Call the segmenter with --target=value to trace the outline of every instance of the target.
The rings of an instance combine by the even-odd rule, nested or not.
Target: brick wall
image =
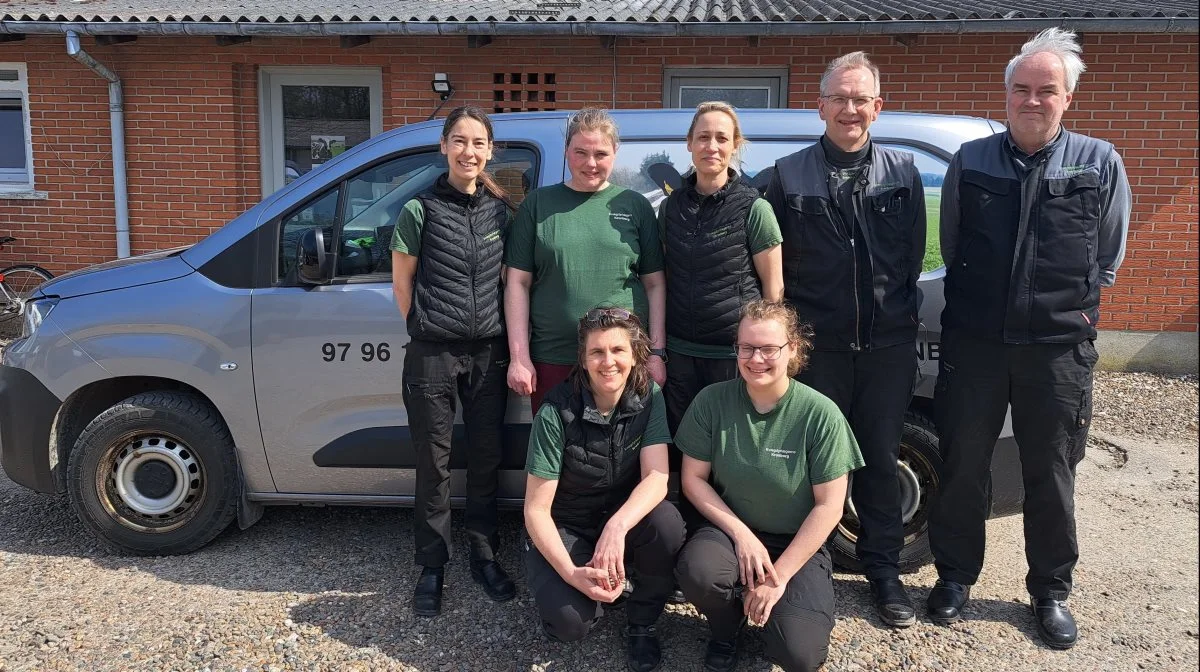
[[[869,51],[884,72],[883,88],[887,109],[969,114],[1003,120],[1002,71],[1024,35],[915,35],[907,46],[889,37],[739,38],[619,38],[610,49],[597,38],[496,38],[491,45],[469,50],[465,38],[374,38],[369,44],[344,50],[332,39],[257,38],[249,44],[218,48],[210,38],[141,38],[135,42],[104,47],[85,37],[84,48],[121,75],[125,84],[132,252],[136,254],[196,241],[260,199],[258,72],[259,66],[374,66],[382,69],[384,128],[424,120],[437,102],[428,85],[434,70],[448,72],[457,89],[453,104],[473,102],[492,109],[493,81],[494,72],[555,72],[558,109],[597,105],[631,108],[661,106],[664,67],[786,67],[789,71],[789,107],[813,107],[821,71],[830,58],[857,47]],[[1110,329],[1197,331],[1198,264],[1198,36],[1097,34],[1082,37],[1088,70],[1066,119],[1071,129],[1113,141],[1124,157],[1134,192],[1134,211],[1127,256],[1116,286],[1104,292],[1103,325]],[[0,62],[27,62],[36,189],[50,193],[46,201],[0,200],[0,231],[23,239],[0,262],[33,261],[59,272],[115,257],[106,83],[67,56],[62,38],[34,37],[0,45]]]

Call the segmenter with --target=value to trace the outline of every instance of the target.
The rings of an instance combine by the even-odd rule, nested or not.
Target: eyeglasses
[[[611,320],[628,321],[633,317],[633,313],[627,309],[615,307],[607,307],[605,308],[594,308],[588,311],[583,318],[583,322],[585,326],[593,326],[602,324],[605,319]]]
[[[780,345],[769,345],[757,346],[739,343],[734,346],[736,354],[739,359],[747,360],[752,358],[756,352],[760,353],[765,361],[772,361],[778,359],[782,353],[782,349],[788,344]]]
[[[843,107],[850,103],[852,110],[857,110],[872,104],[879,96],[869,96],[848,97],[836,95],[821,96],[821,98],[835,107]]]

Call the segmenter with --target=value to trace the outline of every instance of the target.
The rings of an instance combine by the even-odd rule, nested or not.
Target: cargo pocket
[[[1090,384],[1081,391],[1074,419],[1074,425],[1069,450],[1069,463],[1072,470],[1083,460],[1086,450],[1086,445],[1093,412],[1093,389]]]

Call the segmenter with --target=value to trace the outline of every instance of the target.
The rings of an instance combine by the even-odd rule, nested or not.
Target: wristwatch
[[[664,363],[668,360],[667,349],[653,348],[650,351],[650,355],[655,355],[660,357]]]

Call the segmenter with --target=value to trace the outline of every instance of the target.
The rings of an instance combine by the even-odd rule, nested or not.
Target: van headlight
[[[55,298],[42,298],[34,300],[30,300],[25,303],[23,307],[23,319],[22,338],[28,337],[33,335],[54,307],[58,303],[59,299]]]

